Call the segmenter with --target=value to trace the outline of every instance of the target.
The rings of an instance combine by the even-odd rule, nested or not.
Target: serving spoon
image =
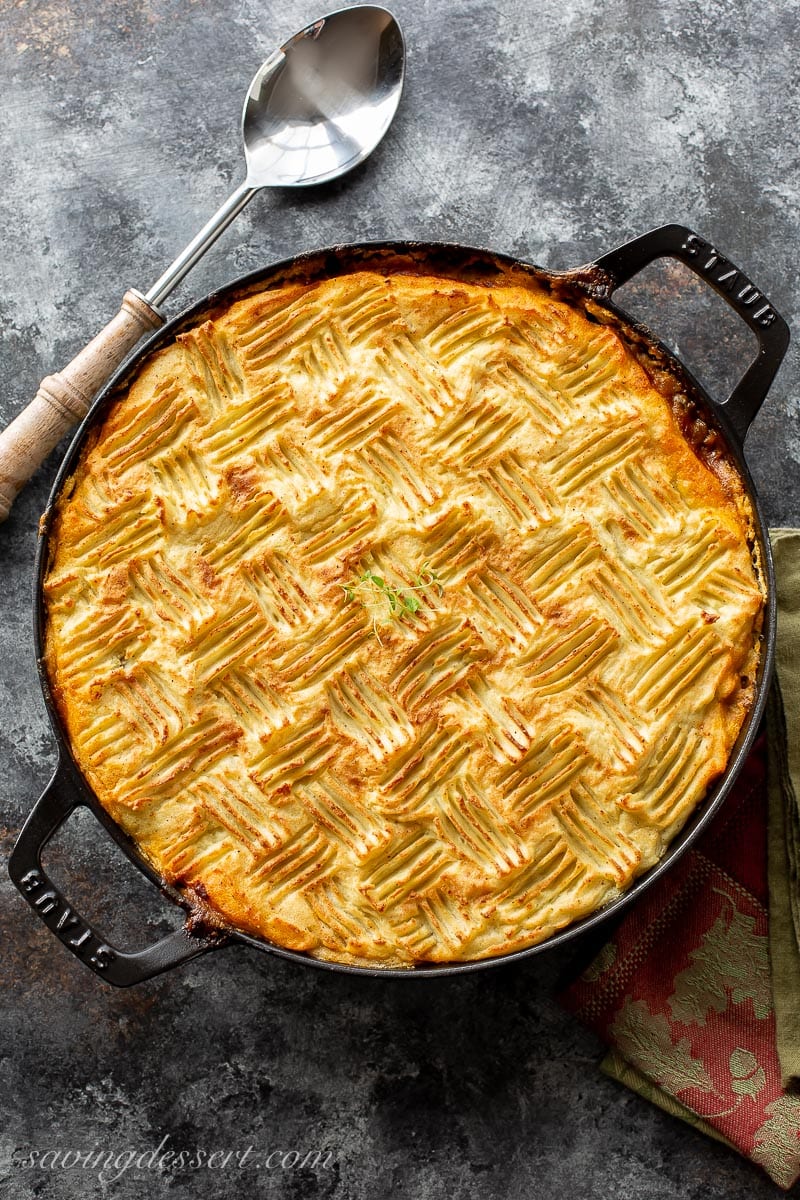
[[[261,65],[248,90],[242,113],[242,134],[247,170],[245,179],[147,292],[127,290],[118,313],[63,371],[44,379],[34,399],[0,435],[0,522],[7,518],[15,496],[65,433],[85,416],[93,398],[143,335],[161,326],[166,320],[159,307],[259,189],[266,187],[305,187],[330,181],[353,169],[371,153],[387,131],[399,103],[403,82],[405,57],[403,36],[395,17],[383,7],[364,5],[332,12],[297,33]]]

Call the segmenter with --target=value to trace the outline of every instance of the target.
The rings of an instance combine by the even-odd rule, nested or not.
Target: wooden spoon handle
[[[119,312],[62,371],[43,380],[35,398],[0,434],[0,522],[5,520],[17,494],[65,433],[85,416],[95,395],[143,335],[164,324],[164,317],[137,292],[129,290],[125,295]]]

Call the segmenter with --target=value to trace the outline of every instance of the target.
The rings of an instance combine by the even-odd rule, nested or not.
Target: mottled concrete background
[[[247,949],[229,949],[128,993],[114,992],[67,955],[13,892],[3,872],[0,1057],[0,1194],[8,1198],[293,1196],[464,1198],[759,1198],[775,1192],[754,1168],[597,1074],[598,1047],[550,998],[565,954],[482,975],[422,985],[352,979],[305,970]],[[417,237],[463,240],[566,268],[668,219],[689,222],[749,272],[794,326],[800,128],[798,7],[789,0],[495,0],[396,0],[410,49],[407,91],[395,125],[377,154],[347,182],[315,193],[259,196],[171,302],[172,309],[247,270],[300,250],[352,238]],[[0,103],[0,332],[3,365],[0,414],[5,423],[111,313],[126,285],[146,287],[240,178],[237,122],[244,88],[267,51],[320,13],[303,0],[0,0],[2,67]],[[6,850],[51,770],[55,755],[35,676],[29,608],[35,531],[55,469],[55,458],[42,469],[0,532],[3,610],[0,625],[0,834]],[[143,945],[176,918],[85,818],[73,821],[48,858],[71,898],[112,935]],[[750,335],[680,269],[652,271],[631,298],[721,396],[750,352]],[[130,1171],[114,1184],[85,1171],[16,1170],[8,1165],[14,1150],[153,1150],[168,1134],[172,1149],[331,1150],[329,1166],[291,1171]],[[797,354],[792,352],[750,437],[750,461],[772,523],[800,522]]]

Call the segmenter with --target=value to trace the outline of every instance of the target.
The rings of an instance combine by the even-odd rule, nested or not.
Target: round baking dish
[[[714,247],[684,226],[666,224],[574,271],[552,273],[509,257],[458,245],[421,243],[393,243],[346,245],[298,256],[237,280],[191,307],[153,335],[106,386],[78,432],[59,470],[40,528],[34,605],[35,635],[41,687],[60,753],[56,772],[26,822],[8,864],[13,883],[61,942],[96,973],[118,987],[140,982],[204,952],[237,941],[320,969],[407,978],[426,978],[484,969],[537,953],[566,941],[627,907],[685,851],[723,803],[754,740],[765,705],[773,663],[775,627],[774,573],[770,547],[756,491],[743,455],[744,437],[764,398],[788,346],[788,327],[761,292]],[[96,798],[73,759],[43,661],[46,614],[43,587],[52,548],[54,507],[89,436],[150,353],[170,343],[176,334],[194,326],[246,295],[295,280],[312,281],[368,268],[432,272],[456,280],[479,282],[510,276],[531,278],[557,290],[581,293],[606,309],[639,353],[677,378],[699,417],[715,430],[735,463],[752,506],[762,580],[766,593],[761,652],[754,700],[721,777],[654,867],[641,876],[621,897],[535,945],[496,957],[404,969],[360,966],[318,959],[227,927],[198,903],[161,880]],[[184,926],[143,951],[131,953],[110,945],[68,902],[42,867],[41,854],[47,842],[75,808],[88,806],[129,858],[168,897],[188,911]],[[687,370],[646,328],[635,323],[611,302],[615,290],[660,256],[682,261],[717,292],[757,335],[758,353],[725,403],[714,402]]]

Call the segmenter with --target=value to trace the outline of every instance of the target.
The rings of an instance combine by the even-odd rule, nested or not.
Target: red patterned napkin
[[[734,790],[707,831],[670,872],[644,895],[589,967],[561,996],[562,1002],[612,1047],[602,1068],[648,1098],[731,1145],[758,1164],[783,1188],[789,1188],[800,1175],[800,1098],[784,1090],[777,1048],[768,931],[766,741],[762,736],[749,758]]]

